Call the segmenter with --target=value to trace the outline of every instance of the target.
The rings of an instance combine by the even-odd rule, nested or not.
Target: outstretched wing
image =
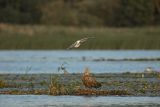
[[[93,37],[87,37],[83,38],[79,40],[81,43],[84,42],[90,38],[95,38]]]
[[[71,49],[71,48],[75,47],[75,46],[77,43],[78,42],[82,43],[86,41],[86,40],[90,38],[95,38],[93,37],[87,37],[83,38],[79,40],[78,40],[68,47],[67,49]]]
[[[74,43],[67,48],[68,49],[69,49],[73,48],[76,44],[76,42]]]
[[[86,41],[88,38],[86,37],[87,38],[83,38],[79,40],[81,43]]]

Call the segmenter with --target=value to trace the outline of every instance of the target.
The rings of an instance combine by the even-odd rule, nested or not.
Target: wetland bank
[[[15,107],[19,106],[28,107],[81,107],[119,107],[160,107],[160,78],[158,73],[129,73],[105,73],[103,74],[92,74],[97,80],[103,84],[102,88],[99,90],[107,90],[108,94],[104,93],[100,94],[93,91],[91,91],[84,95],[83,89],[84,87],[80,79],[82,74],[66,74],[68,75],[60,74],[1,74],[0,77],[1,78],[0,85],[1,83],[0,92],[0,105],[3,107]],[[58,78],[53,78],[58,82],[54,84],[57,88],[63,85],[57,85],[66,83],[56,91],[60,91],[55,94],[50,92],[50,77],[60,77]],[[141,76],[144,75],[144,77]]]
[[[117,51],[113,50],[103,51],[98,50],[90,51],[85,50],[73,51],[75,50],[69,51],[62,50],[58,51],[31,51],[33,50],[27,51],[10,51],[4,50],[6,51],[0,51],[0,86],[1,84],[0,92],[3,94],[38,94],[69,95],[82,95],[87,94],[82,91],[87,91],[82,83],[81,78],[85,68],[89,67],[91,71],[93,77],[95,77],[97,81],[102,83],[102,87],[100,89],[96,89],[99,93],[95,91],[87,92],[90,93],[102,95],[122,95],[145,96],[159,96],[160,91],[160,87],[159,66],[160,51],[130,50],[121,50]],[[64,62],[66,63],[64,66],[67,72],[66,74],[63,74],[63,71],[58,71],[58,67]],[[55,86],[55,93],[51,93],[50,90],[51,89],[50,85]],[[152,67],[152,72],[146,72],[145,69],[149,67]]]
[[[155,51],[151,50],[150,51],[142,50],[111,50],[105,51],[100,50],[92,51],[83,50],[73,51],[75,50],[69,51],[59,50],[53,51],[39,50],[41,51],[25,50],[13,51],[1,50],[0,53],[0,102],[1,106],[6,107],[16,107],[20,105],[26,107],[44,107],[55,106],[59,107],[78,106],[78,107],[91,106],[100,107],[98,106],[121,107],[126,107],[129,105],[132,107],[138,107],[136,106],[144,107],[148,106],[153,107],[160,107],[159,99],[160,93],[160,88],[159,65],[160,51],[156,50]],[[86,66],[90,68],[92,74],[96,79],[97,81],[102,83],[102,87],[99,89],[90,89],[85,88],[81,80],[82,73],[83,73]],[[63,72],[58,72],[57,68],[64,62],[68,62],[65,66],[69,74],[63,74]],[[143,71],[148,67],[153,67],[153,72],[148,73]],[[55,90],[53,94],[53,89],[53,85]],[[51,80],[53,80],[52,85],[51,84]]]
[[[39,95],[43,94],[48,95],[103,95],[101,96],[110,95],[116,95],[125,96],[123,95],[132,96],[160,96],[160,74],[158,73],[108,73],[104,73],[102,74],[92,74],[97,80],[98,81],[102,83],[102,87],[99,89],[88,89],[84,88],[84,86],[81,80],[81,78],[82,74],[1,74],[0,77],[1,78],[0,85],[1,85],[0,92],[2,94],[34,94]],[[91,91],[87,93],[82,92],[85,91]],[[54,86],[55,90],[51,90]],[[51,84],[51,81],[55,83]],[[51,88],[51,85],[55,85],[53,86]],[[51,92],[54,91],[56,92]]]

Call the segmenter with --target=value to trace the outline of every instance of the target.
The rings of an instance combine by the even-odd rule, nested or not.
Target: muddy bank
[[[102,87],[98,89],[93,88],[91,89],[85,88],[81,80],[81,78],[82,74],[0,74],[0,94],[37,94],[58,95],[118,95],[123,96],[121,95],[140,96],[160,96],[160,74],[158,73],[132,73],[126,72],[128,73],[110,73],[96,74],[92,74],[92,76],[96,77],[97,81],[102,83]],[[55,85],[51,89],[51,83]]]

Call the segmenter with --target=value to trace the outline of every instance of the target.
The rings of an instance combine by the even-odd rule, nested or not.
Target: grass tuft
[[[7,86],[6,82],[2,80],[0,80],[0,88],[3,88]]]
[[[74,95],[74,94],[80,87],[80,83],[77,81],[72,81],[67,84],[64,84],[60,83],[60,78],[58,77],[53,77],[51,80],[51,82],[49,86],[49,94],[52,95]]]

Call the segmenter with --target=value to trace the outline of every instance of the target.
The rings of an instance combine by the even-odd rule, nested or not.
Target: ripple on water
[[[56,107],[68,107],[70,106],[75,107],[73,106],[80,107],[101,107],[105,106],[110,107],[129,107],[127,106],[134,107],[160,107],[160,97],[117,97],[113,96],[95,97],[76,96],[56,96],[38,95],[0,95],[0,107]]]

